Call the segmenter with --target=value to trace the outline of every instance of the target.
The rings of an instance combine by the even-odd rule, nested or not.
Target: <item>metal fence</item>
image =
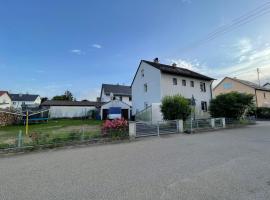
[[[70,130],[58,132],[54,132],[53,130],[46,132],[33,132],[28,135],[21,131],[12,135],[0,135],[0,151],[6,151],[14,149],[20,150],[21,149],[29,149],[45,147],[54,147],[63,145],[76,143],[85,142],[101,138],[101,130],[99,130],[95,132],[91,131],[91,132],[88,131],[83,128],[82,128],[78,130]]]
[[[176,120],[169,120],[165,121],[160,121],[156,123],[148,122],[136,122],[136,137],[155,136],[163,135],[168,134],[179,133],[179,128]]]

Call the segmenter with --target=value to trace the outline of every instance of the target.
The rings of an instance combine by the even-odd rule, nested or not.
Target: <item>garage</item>
[[[123,118],[129,121],[130,117],[131,106],[130,106],[122,101],[118,100],[113,100],[101,106],[100,114],[102,120],[111,119],[119,118]]]

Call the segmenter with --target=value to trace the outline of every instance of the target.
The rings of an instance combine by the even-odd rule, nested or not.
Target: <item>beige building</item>
[[[250,94],[253,94],[254,96],[255,103],[257,107],[270,107],[270,89],[267,87],[263,87],[251,82],[235,78],[225,77],[213,90],[214,97],[220,94],[225,93],[234,92],[232,91]]]

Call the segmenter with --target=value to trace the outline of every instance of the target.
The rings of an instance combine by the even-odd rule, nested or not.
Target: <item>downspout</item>
[[[258,103],[257,92],[256,93],[257,90],[255,88],[255,92],[256,102],[256,107],[258,107]]]
[[[211,81],[210,87],[211,97],[211,101],[213,97],[212,92],[212,85],[213,81]]]

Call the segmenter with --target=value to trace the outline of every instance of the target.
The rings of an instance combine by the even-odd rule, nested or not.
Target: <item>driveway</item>
[[[262,122],[256,125],[239,129],[234,129],[190,135],[176,135],[158,138],[154,137],[140,140],[136,142],[120,144],[68,149],[14,156],[0,159],[0,200],[7,200],[24,199],[31,200],[80,200],[127,199],[132,200],[151,199],[155,200],[162,199],[182,200],[189,199],[198,200],[202,199],[209,200],[241,200],[270,199],[270,122]]]

